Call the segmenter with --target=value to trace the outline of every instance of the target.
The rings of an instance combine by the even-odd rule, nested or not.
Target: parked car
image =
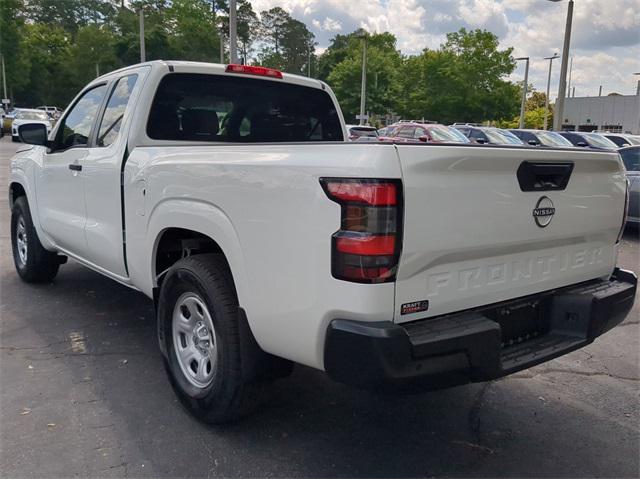
[[[59,108],[54,106],[38,106],[37,109],[46,111],[50,116],[52,119],[57,120],[60,116],[62,112],[63,111]]]
[[[32,124],[40,124],[44,125],[48,134],[51,132],[52,126],[51,120],[48,114],[42,110],[34,109],[20,109],[16,114],[11,125],[12,137],[12,141],[16,142],[20,141],[18,129],[20,125],[29,123]]]
[[[634,145],[640,145],[640,136],[629,135],[625,134],[611,133],[600,133],[600,134],[614,143],[619,147],[631,146]]]
[[[556,132],[544,130],[526,129],[511,129],[510,131],[522,141],[523,143],[534,146],[561,147],[574,147],[574,145],[568,140]]]
[[[11,132],[11,127],[13,120],[15,116],[19,110],[15,108],[11,110],[6,112],[5,113],[2,120],[2,130],[5,132]]]
[[[378,133],[376,128],[372,126],[362,125],[346,125],[348,133],[348,137],[350,141],[377,141],[378,137]]]
[[[629,198],[627,222],[636,225],[640,225],[640,146],[636,145],[628,147],[624,147],[618,150],[625,166],[629,183]]]
[[[455,124],[452,126],[465,135],[471,142],[479,144],[510,145],[516,145],[521,146],[524,144],[514,135],[507,135],[500,130],[494,127],[483,127]]]
[[[91,81],[71,103],[49,137],[43,122],[19,125],[19,137],[35,147],[17,150],[9,169],[12,252],[17,275],[27,282],[51,282],[68,256],[155,301],[158,344],[172,387],[183,404],[198,418],[213,423],[227,422],[247,413],[266,382],[287,375],[295,362],[325,371],[334,380],[360,387],[445,387],[504,376],[581,348],[624,320],[634,301],[638,278],[615,267],[622,228],[627,184],[619,153],[611,152],[441,144],[349,143],[341,111],[332,90],[322,81],[255,66],[156,61],[120,69]]]
[[[385,136],[380,138],[384,141],[404,142],[413,143],[418,142],[441,143],[470,143],[467,138],[454,129],[444,125],[431,123],[405,122],[394,125],[391,131]]]
[[[559,134],[568,140],[575,146],[599,150],[615,150],[619,147],[615,143],[601,135],[595,133],[585,132],[562,131],[557,133]]]

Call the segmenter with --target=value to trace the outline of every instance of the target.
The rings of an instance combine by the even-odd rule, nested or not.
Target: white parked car
[[[19,125],[20,136],[34,147],[21,148],[10,163],[11,240],[16,271],[25,282],[51,282],[67,256],[155,300],[159,343],[171,384],[180,400],[199,418],[216,424],[244,415],[264,383],[289,373],[294,362],[323,370],[334,380],[360,387],[443,387],[498,378],[583,347],[622,321],[633,305],[637,282],[635,274],[615,268],[624,221],[628,185],[620,156],[616,151],[560,150],[508,145],[486,146],[419,143],[349,142],[341,111],[330,88],[321,81],[254,66],[155,61],[125,68],[95,79],[75,98],[48,138],[44,123]]]
[[[61,116],[62,112],[63,111],[59,108],[55,106],[38,106],[37,109],[45,111],[49,114],[52,119],[57,119]]]
[[[51,131],[52,127],[51,119],[47,113],[38,109],[25,109],[21,108],[15,115],[11,126],[12,136],[12,141],[20,141],[18,129],[21,125],[29,123],[32,124],[41,124],[45,126],[48,135]]]

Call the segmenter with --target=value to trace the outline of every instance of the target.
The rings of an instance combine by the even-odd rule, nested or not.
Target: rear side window
[[[274,81],[222,75],[173,73],[165,76],[158,87],[151,109],[147,125],[147,134],[151,139],[167,140],[229,142],[293,142],[316,141],[343,141],[342,127],[334,104],[329,95],[323,90]]]
[[[112,144],[118,136],[128,102],[134,87],[138,76],[134,74],[120,78],[116,84],[112,92],[106,107],[100,126],[96,143],[98,147],[106,147]]]

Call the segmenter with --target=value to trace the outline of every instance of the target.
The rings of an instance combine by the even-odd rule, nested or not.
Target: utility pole
[[[571,97],[570,91],[571,92],[572,72],[573,56],[570,57],[569,77],[567,91],[567,97]]]
[[[562,53],[561,68],[558,95],[555,106],[554,117],[554,130],[561,132],[563,120],[565,94],[567,86],[566,83],[571,34],[572,24],[572,20],[574,4],[574,0],[569,0],[568,6],[563,48]]]
[[[1,55],[2,63],[2,67],[3,87],[3,99],[7,99],[7,93],[6,80],[5,63],[4,58],[4,54]]]
[[[523,91],[521,103],[521,108],[520,115],[519,128],[522,129],[525,127],[525,114],[526,100],[528,85],[528,79],[529,65],[530,57],[521,57],[514,60],[525,60],[525,73],[524,78]]]
[[[366,33],[362,35],[363,45],[362,68],[361,91],[360,111],[359,120],[359,124],[364,126],[365,122],[365,117],[366,95],[366,58],[367,38]]]
[[[99,64],[97,61],[95,65],[96,69],[96,78],[100,76],[99,68]]]
[[[230,63],[234,64],[238,64],[237,51],[237,17],[236,0],[229,0],[229,39],[230,59]]]
[[[306,76],[311,77],[311,46],[312,45],[308,44],[308,75]]]
[[[549,66],[548,79],[546,93],[546,97],[544,117],[544,130],[547,130],[548,124],[549,97],[550,93],[550,85],[552,65],[553,60],[559,58],[559,56],[556,52],[553,56],[544,58],[545,60],[549,60]],[[557,115],[557,109],[556,112]]]
[[[140,60],[143,64],[146,60],[145,44],[144,29],[144,19],[143,10],[144,9],[140,8],[139,13],[140,45]]]

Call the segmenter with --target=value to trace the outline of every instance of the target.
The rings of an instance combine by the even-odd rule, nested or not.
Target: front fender
[[[37,167],[37,161],[30,156],[37,153],[33,147],[18,150],[15,157],[11,160],[9,184],[19,184],[25,192],[30,209],[31,217],[39,239],[44,248],[51,251],[55,251],[55,246],[43,229],[41,225],[36,192],[35,175],[38,174]],[[9,206],[12,207],[15,199],[11,197],[11,187],[9,190]],[[27,154],[25,157],[20,154]]]

